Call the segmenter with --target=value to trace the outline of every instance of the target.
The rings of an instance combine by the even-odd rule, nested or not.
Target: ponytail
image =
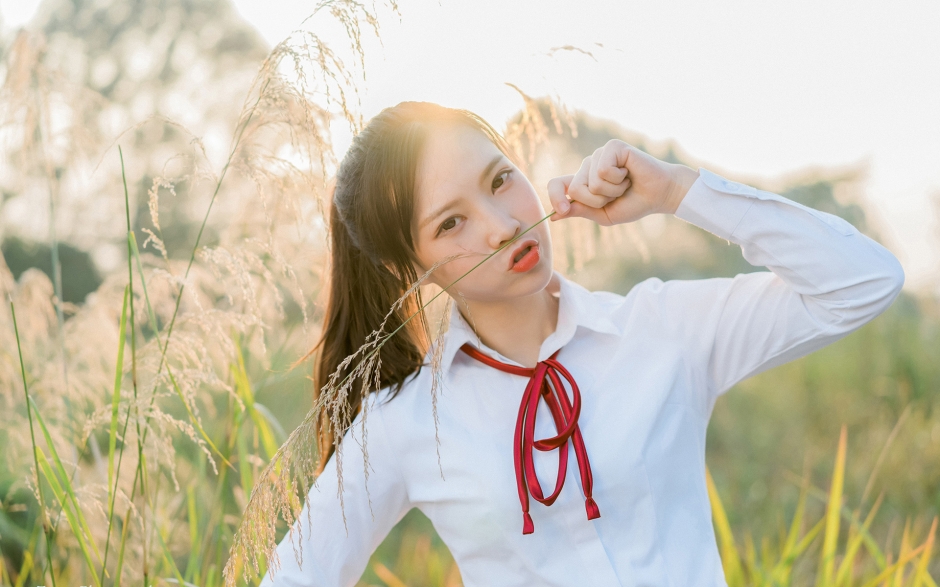
[[[344,224],[338,220],[336,205],[330,207],[331,258],[329,293],[321,340],[322,350],[316,363],[314,378],[314,400],[318,399],[331,376],[346,357],[354,353],[366,342],[366,338],[380,325],[388,312],[404,293],[408,285],[382,266],[375,264],[355,246]],[[386,342],[379,350],[381,361],[379,376],[381,387],[394,386],[393,396],[399,391],[406,378],[420,369],[426,350],[426,319],[422,311],[404,328]],[[318,438],[319,474],[333,452],[336,432],[331,427],[331,415],[325,407],[319,416]],[[390,332],[397,328],[421,306],[420,294],[416,294],[393,312],[384,330]],[[361,405],[366,381],[356,380],[346,399],[345,412],[351,421]],[[356,367],[349,364],[339,375],[341,381]],[[344,429],[351,422],[341,422]]]
[[[398,394],[406,379],[421,368],[430,342],[430,335],[419,289],[401,304],[395,305],[417,279],[411,227],[414,207],[415,174],[422,149],[433,126],[440,123],[465,125],[480,131],[512,159],[517,160],[503,138],[485,121],[471,112],[443,107],[432,103],[404,102],[377,114],[354,139],[339,168],[329,206],[330,258],[328,297],[320,342],[311,352],[322,346],[314,368],[314,400],[319,399],[330,379],[345,359],[356,352],[382,323],[391,308],[396,307],[385,324],[384,333],[393,332],[417,311],[418,315],[380,347],[379,387],[391,387],[391,398]],[[328,407],[324,407],[318,417],[317,433],[319,460],[317,473],[321,472],[362,404],[369,383],[360,380],[354,381],[341,409],[343,418],[338,423]],[[337,374],[340,380],[348,377],[357,365],[351,364]]]

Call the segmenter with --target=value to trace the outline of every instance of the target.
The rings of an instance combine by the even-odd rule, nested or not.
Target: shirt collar
[[[622,327],[611,318],[611,307],[601,303],[593,292],[572,281],[555,271],[552,279],[548,286],[549,291],[558,295],[559,299],[558,319],[555,331],[543,342],[539,355],[539,361],[545,360],[571,340],[579,326],[598,332],[619,336],[623,335]],[[482,351],[504,362],[516,365],[519,364],[507,358],[482,343],[471,326],[460,312],[456,302],[451,305],[448,329],[435,344],[444,344],[441,359],[441,371],[446,374],[461,346],[468,342]],[[433,353],[433,348],[428,355],[429,360]]]

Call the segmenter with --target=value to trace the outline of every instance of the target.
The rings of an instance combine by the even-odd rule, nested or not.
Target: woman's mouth
[[[525,272],[530,270],[540,261],[539,246],[537,241],[529,239],[522,243],[515,249],[510,262],[510,270],[517,272]]]

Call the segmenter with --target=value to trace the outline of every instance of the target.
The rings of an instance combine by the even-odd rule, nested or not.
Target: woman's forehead
[[[421,200],[425,194],[437,194],[436,199],[458,195],[453,193],[467,190],[477,185],[480,180],[480,174],[500,151],[481,131],[462,125],[449,125],[433,129],[428,137],[421,154],[416,171],[415,186],[416,194]]]

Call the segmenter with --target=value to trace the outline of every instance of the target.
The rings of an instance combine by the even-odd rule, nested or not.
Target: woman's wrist
[[[672,183],[661,213],[674,214],[691,187],[699,177],[698,171],[681,164],[673,164],[673,176]]]

